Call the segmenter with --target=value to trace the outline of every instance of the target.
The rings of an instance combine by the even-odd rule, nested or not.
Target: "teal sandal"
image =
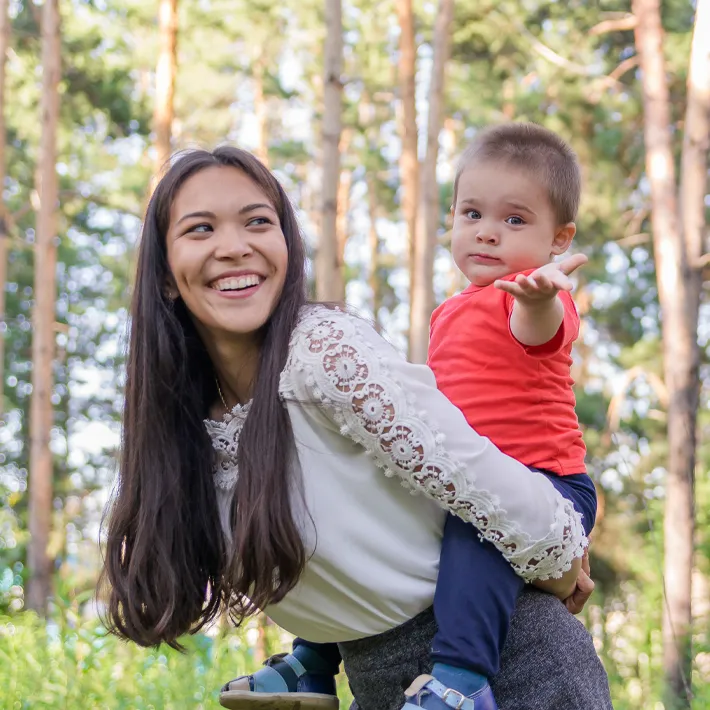
[[[221,690],[219,700],[222,706],[231,710],[338,710],[339,706],[334,675],[327,673],[320,673],[309,670],[292,654],[279,654],[270,658],[264,663],[264,667],[253,674],[239,677],[226,684]]]

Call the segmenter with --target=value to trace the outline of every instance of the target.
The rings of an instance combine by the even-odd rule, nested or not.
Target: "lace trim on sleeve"
[[[582,555],[586,542],[579,515],[570,502],[560,497],[554,523],[543,540],[534,540],[513,521],[507,520],[496,496],[473,485],[471,472],[449,454],[444,445],[444,435],[439,432],[403,384],[397,381],[387,363],[400,357],[393,349],[372,347],[381,339],[368,336],[365,324],[344,313],[317,307],[302,320],[293,337],[288,362],[281,379],[282,397],[297,397],[305,395],[319,403],[321,408],[339,427],[341,433],[362,446],[389,478],[396,475],[413,494],[420,492],[478,528],[480,537],[493,543],[525,580],[557,578],[571,566],[573,559]]]

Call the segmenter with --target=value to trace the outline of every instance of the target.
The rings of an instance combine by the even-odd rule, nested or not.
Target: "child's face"
[[[517,272],[539,267],[549,262],[552,256],[565,252],[574,236],[574,223],[559,226],[543,182],[530,173],[501,162],[490,161],[471,165],[459,177],[457,200],[453,210],[452,253],[456,264],[472,284],[485,287],[498,279]]]

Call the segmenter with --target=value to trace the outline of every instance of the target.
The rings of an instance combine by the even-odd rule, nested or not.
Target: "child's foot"
[[[264,667],[253,674],[236,678],[225,685],[220,692],[220,705],[231,710],[338,710],[339,704],[336,692],[335,678],[332,674],[305,667],[298,658],[291,654],[279,654],[270,658],[265,662]]]
[[[401,710],[416,710],[421,707],[427,710],[499,710],[489,684],[483,688],[470,695],[466,696],[455,690],[448,688],[431,676],[423,675],[417,678],[405,693],[406,703]]]

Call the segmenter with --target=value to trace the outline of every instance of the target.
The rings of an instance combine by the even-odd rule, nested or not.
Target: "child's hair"
[[[579,205],[581,189],[581,176],[576,154],[564,140],[554,133],[534,123],[514,122],[490,127],[482,130],[464,151],[458,164],[454,185],[453,204],[455,208],[460,175],[475,162],[499,162],[533,173],[544,180],[558,224],[565,224],[575,220]]]

